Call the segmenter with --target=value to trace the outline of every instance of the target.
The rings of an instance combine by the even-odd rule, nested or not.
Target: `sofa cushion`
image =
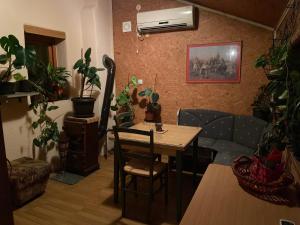
[[[201,147],[205,148],[209,148],[214,145],[217,140],[215,139],[203,137],[198,137],[198,146]]]
[[[223,140],[217,140],[210,148],[218,152],[241,152],[245,155],[250,155],[254,154],[255,150],[239,144],[234,142]]]
[[[202,128],[204,129],[203,130],[200,134],[201,137],[204,137],[216,139],[221,139],[231,141],[233,137],[233,116],[227,116],[229,117],[224,117],[216,119],[208,124],[205,124]]]
[[[263,131],[267,124],[268,123],[260,119],[250,116],[236,116],[234,122],[233,141],[240,144],[244,145],[250,148],[257,149],[257,146],[259,142]]]
[[[234,160],[240,156],[242,155],[246,155],[242,152],[234,151],[228,151],[226,152],[221,152],[217,153],[217,154],[213,162],[213,163],[218,164],[231,166],[232,165]]]
[[[228,113],[211,110],[199,109],[183,109],[179,111],[178,120],[178,124],[181,125],[193,126],[198,127],[202,127],[203,129],[199,136],[209,138],[229,140],[232,140],[233,132],[233,122],[234,118],[232,114]]]
[[[250,156],[254,154],[255,150],[236,143],[224,140],[217,140],[216,143],[210,147],[218,152],[215,159],[214,158],[214,163],[216,163],[226,165],[230,165],[232,164],[234,159],[241,155],[245,155]]]

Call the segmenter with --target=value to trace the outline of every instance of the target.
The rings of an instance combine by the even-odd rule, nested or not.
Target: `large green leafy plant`
[[[292,144],[296,156],[300,157],[300,80],[300,48],[293,46],[288,42],[282,44],[277,46],[272,50],[270,50],[268,55],[262,56],[256,61],[256,67],[260,67],[264,68],[268,67],[272,69],[266,73],[267,77],[270,80],[266,90],[270,96],[270,105],[273,117],[272,128],[265,134],[264,139],[260,148],[261,155],[266,155],[270,151],[270,147],[276,145],[278,149],[283,150],[286,144]],[[272,74],[272,70],[276,70]],[[266,59],[268,60],[261,60]]]
[[[136,90],[137,86],[137,78],[134,74],[130,79],[128,83],[126,84],[124,88],[120,93],[120,94],[116,96],[116,104],[112,106],[111,105],[111,110],[116,111],[120,110],[125,111],[129,111],[133,112],[134,111],[133,106],[133,101],[132,94],[133,90]]]
[[[32,122],[32,128],[35,130],[39,129],[40,133],[37,137],[33,139],[33,143],[34,145],[43,149],[48,146],[52,144],[57,143],[59,139],[59,131],[58,126],[56,121],[49,116],[49,112],[58,109],[59,107],[49,102],[49,94],[48,90],[36,83],[31,81],[29,81],[35,88],[39,93],[39,97],[33,101],[30,107],[34,113],[37,117],[37,119],[36,120]]]
[[[0,45],[3,49],[4,53],[0,55],[0,64],[4,65],[5,66],[1,67],[5,69],[1,71],[0,76],[0,82],[7,82],[11,79],[12,75],[15,79],[23,79],[23,77],[18,71],[23,68],[26,67],[30,67],[34,62],[36,58],[36,52],[32,49],[25,48],[21,46],[17,38],[13,35],[7,35],[9,36],[4,36],[0,38]]]
[[[48,112],[55,110],[59,107],[52,104],[54,103],[50,104],[45,98],[44,100],[36,102],[31,105],[31,107],[33,111],[38,117],[38,119],[32,123],[33,130],[39,128],[41,132],[39,136],[33,139],[33,143],[35,146],[43,148],[49,145],[49,142],[53,143],[57,143],[59,139],[59,130],[57,124],[57,122],[50,117],[49,118]]]
[[[78,74],[79,74],[83,77],[81,79],[80,98],[83,98],[83,93],[85,89],[84,88],[85,84],[93,87],[94,85],[101,89],[101,86],[99,76],[97,72],[105,70],[102,68],[97,68],[93,66],[89,65],[91,64],[91,48],[88,48],[85,53],[84,56],[85,57],[78,60],[77,60],[73,67],[74,70],[77,70]]]

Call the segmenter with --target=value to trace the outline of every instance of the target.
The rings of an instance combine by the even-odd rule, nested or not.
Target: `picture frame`
[[[241,79],[241,50],[242,42],[223,42],[221,43],[200,44],[190,45],[187,46],[186,71],[186,82],[189,83],[240,83]]]

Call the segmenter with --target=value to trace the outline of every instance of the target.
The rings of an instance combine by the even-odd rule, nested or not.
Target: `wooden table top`
[[[287,219],[296,222],[296,225],[300,225],[300,208],[276,205],[259,199],[245,192],[239,185],[236,178],[233,173],[231,167],[214,164],[211,164],[204,175],[198,188],[180,224],[181,225],[279,225],[279,219]]]
[[[178,149],[184,151],[197,135],[201,132],[202,128],[197,127],[183,126],[167,124],[163,124],[163,130],[167,131],[163,133],[159,133],[155,131],[155,123],[150,123],[143,122],[135,125],[130,128],[149,131],[150,129],[154,129],[154,143],[155,147],[154,151],[157,153],[160,153],[172,156],[175,156]],[[149,138],[140,135],[132,134],[128,134],[120,133],[120,139],[128,140],[132,140],[144,142],[149,142]]]

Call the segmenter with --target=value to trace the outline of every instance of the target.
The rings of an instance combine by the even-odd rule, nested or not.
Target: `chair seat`
[[[141,176],[145,177],[149,177],[150,176],[150,172],[149,165],[147,165],[143,164],[143,162],[139,160],[131,160],[127,162],[127,163],[124,167],[124,171],[129,174]],[[162,173],[167,167],[167,164],[160,162],[154,162],[153,169],[153,176],[157,176],[157,175]]]

